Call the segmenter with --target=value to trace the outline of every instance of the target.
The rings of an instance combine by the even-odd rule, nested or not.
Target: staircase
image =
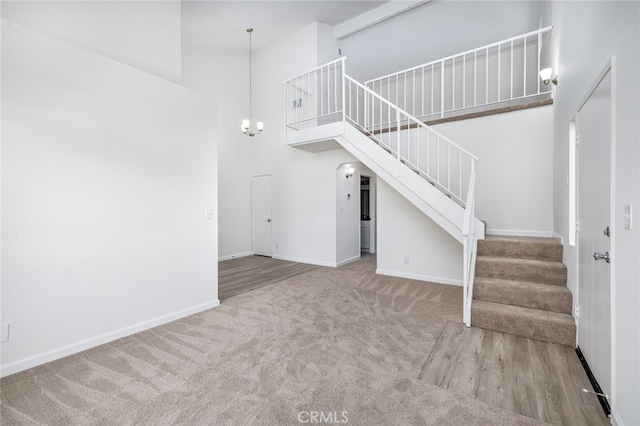
[[[434,117],[442,119],[500,105],[508,105],[528,99],[551,98],[551,91],[541,87],[538,77],[543,36],[549,36],[551,28],[545,28],[444,59],[362,84],[345,74],[346,58],[342,57],[285,81],[284,85],[286,145],[315,152],[343,147],[463,245],[463,320],[465,324],[571,345],[575,343],[575,327],[571,315],[571,295],[566,286],[566,269],[562,263],[562,247],[551,240],[512,239],[489,237],[484,243],[485,225],[475,215],[475,169],[478,158],[423,122]]]
[[[488,329],[561,344],[574,347],[576,338],[576,328],[572,314],[572,294],[566,286],[567,274],[566,266],[562,262],[562,246],[557,239],[546,238],[487,236],[485,240],[478,242],[478,253],[476,264],[472,309],[472,325]]]

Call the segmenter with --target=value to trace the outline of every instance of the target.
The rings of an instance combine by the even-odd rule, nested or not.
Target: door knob
[[[270,223],[271,221],[271,219],[267,219],[267,222]]]
[[[606,252],[603,254],[595,252],[593,255],[594,260],[604,260],[608,263],[610,263],[610,256],[609,252]]]

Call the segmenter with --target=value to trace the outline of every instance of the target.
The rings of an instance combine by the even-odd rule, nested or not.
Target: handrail
[[[473,295],[476,256],[477,248],[477,238],[475,230],[475,186],[476,176],[474,171],[470,177],[469,189],[467,195],[467,199],[462,231],[463,239],[463,321],[467,327],[471,326],[471,310]]]
[[[358,127],[395,156],[398,160],[400,171],[402,163],[412,169],[464,207],[466,203],[465,188],[468,182],[467,175],[476,169],[474,164],[479,158],[394,104],[345,74],[345,93],[348,97],[345,105],[346,117]]]
[[[432,133],[444,140],[452,146],[464,153],[471,158],[477,161],[479,158],[475,155],[464,148],[458,145],[442,134],[424,123],[417,118],[403,110],[397,106],[373,91],[351,77],[345,74],[345,79],[356,85],[360,88],[368,92],[373,97],[397,111],[400,111],[408,120],[415,122],[415,124],[429,130]]]
[[[474,227],[473,218],[471,215],[470,209],[467,209],[465,213],[463,224],[462,233],[463,236],[467,236],[471,233],[473,233],[473,225]],[[470,177],[470,181],[469,188],[467,196],[467,201],[466,203],[468,206],[472,204],[474,200],[475,187],[475,183],[476,179],[475,171],[473,171]]]
[[[367,85],[373,81],[380,80],[404,73],[412,71],[438,63],[442,61],[447,61],[457,57],[470,54],[495,47],[509,42],[539,34],[543,34],[552,30],[554,26],[549,26],[526,33],[506,39],[462,52],[442,58],[420,65],[419,65],[399,71],[388,74],[381,77],[377,77],[373,79],[365,81],[364,84]]]
[[[313,127],[326,122],[343,120],[343,112],[344,100],[341,92],[343,87],[342,78],[344,71],[346,57],[342,57],[292,77],[284,82],[284,93],[285,103],[284,107],[285,129],[296,130]]]
[[[387,98],[413,116],[428,120],[436,117],[444,118],[471,108],[485,107],[508,101],[524,102],[528,99],[543,100],[553,95],[550,87],[540,85],[539,72],[541,67],[542,37],[553,29],[550,26],[543,28],[449,56],[370,80],[364,83],[366,87]]]
[[[302,76],[310,74],[323,68],[327,68],[329,66],[335,64],[333,63],[345,62],[347,58],[346,56],[343,56],[339,58],[318,66],[312,69],[307,71],[291,77],[284,80],[284,84],[291,81],[302,77]]]

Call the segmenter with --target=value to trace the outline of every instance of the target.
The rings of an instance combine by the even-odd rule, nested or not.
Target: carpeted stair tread
[[[541,310],[477,300],[473,302],[471,321],[472,325],[483,328],[545,341],[553,342],[572,347],[575,346],[576,327],[572,315]]]
[[[560,262],[525,259],[518,259],[502,257],[478,256],[476,262],[475,276],[536,283],[562,286],[566,286],[567,274],[566,266]]]
[[[478,241],[478,256],[504,257],[526,259],[556,261],[561,262],[563,254],[563,247],[559,240],[554,238],[525,237],[503,236],[487,235],[485,239]]]
[[[572,294],[566,286],[551,285],[493,278],[483,277],[476,277],[474,283],[474,289],[473,296],[474,300],[478,300],[544,310],[568,314],[572,313]]]

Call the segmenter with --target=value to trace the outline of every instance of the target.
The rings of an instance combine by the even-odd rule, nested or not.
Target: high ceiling
[[[215,49],[245,49],[248,42],[246,28],[254,28],[253,39],[253,48],[257,49],[315,22],[320,22],[332,25],[341,23],[382,5],[389,1],[350,0],[336,0],[315,1],[311,0],[294,0],[275,1],[271,0],[233,1],[201,0],[182,0],[182,23],[183,41],[201,45]]]

